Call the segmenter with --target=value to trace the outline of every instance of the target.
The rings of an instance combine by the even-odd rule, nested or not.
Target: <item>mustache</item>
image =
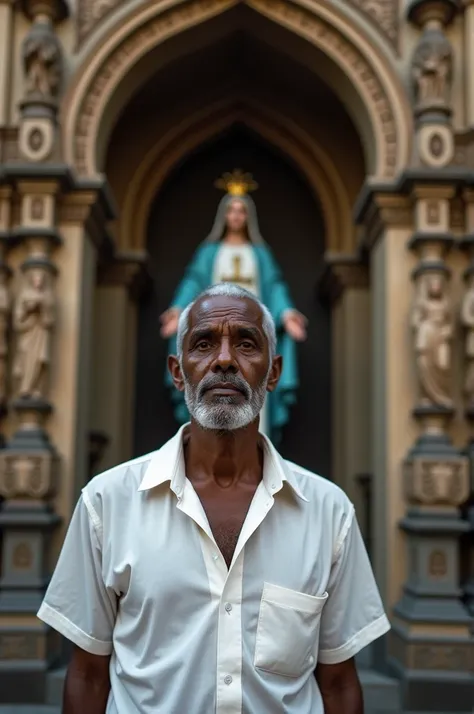
[[[233,387],[242,392],[247,399],[250,399],[251,395],[251,389],[247,382],[241,377],[232,373],[227,374],[210,374],[205,376],[199,385],[198,392],[198,398],[202,397],[204,393],[210,389],[224,385]]]

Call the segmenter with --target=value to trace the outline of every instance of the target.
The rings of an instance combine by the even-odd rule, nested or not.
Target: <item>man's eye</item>
[[[196,348],[200,350],[208,349],[210,345],[209,341],[202,340],[196,344]]]
[[[252,349],[254,348],[254,344],[252,342],[248,341],[245,341],[241,343],[241,347],[242,347],[245,349]]]

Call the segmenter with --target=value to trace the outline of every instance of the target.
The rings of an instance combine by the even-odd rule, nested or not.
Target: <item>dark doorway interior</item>
[[[331,478],[331,427],[330,318],[328,310],[319,302],[315,289],[315,280],[322,263],[324,250],[324,227],[320,209],[308,187],[295,168],[280,154],[243,127],[235,127],[224,135],[202,147],[178,167],[157,196],[149,222],[148,248],[155,290],[141,303],[139,314],[136,385],[135,454],[139,455],[156,449],[174,434],[177,428],[163,380],[166,346],[159,334],[158,316],[169,304],[176,286],[193,251],[209,232],[221,194],[214,186],[214,181],[224,172],[239,167],[252,173],[260,188],[253,195],[257,207],[262,235],[270,245],[283,271],[297,306],[310,320],[308,341],[299,347],[300,389],[299,397],[279,448],[284,457]]]

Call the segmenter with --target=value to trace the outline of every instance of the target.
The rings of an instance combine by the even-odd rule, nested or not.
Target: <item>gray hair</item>
[[[232,283],[218,283],[201,292],[194,301],[189,304],[182,312],[179,319],[177,333],[177,355],[180,361],[182,357],[184,340],[189,328],[189,315],[194,305],[200,300],[207,297],[221,296],[243,298],[250,300],[260,307],[263,315],[263,329],[268,341],[270,356],[272,360],[276,353],[276,330],[273,318],[267,307],[251,292]]]

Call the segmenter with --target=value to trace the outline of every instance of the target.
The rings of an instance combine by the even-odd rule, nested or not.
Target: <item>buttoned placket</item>
[[[274,503],[273,494],[268,491],[262,480],[258,486],[243,525],[229,570],[223,556],[217,545],[201,502],[190,482],[186,479],[184,487],[176,493],[178,500],[177,507],[196,522],[200,529],[199,533],[203,555],[208,575],[211,595],[218,614],[217,660],[216,683],[216,714],[242,714],[242,596],[244,553],[245,544],[262,522]],[[272,484],[271,491],[276,492],[276,486]]]

